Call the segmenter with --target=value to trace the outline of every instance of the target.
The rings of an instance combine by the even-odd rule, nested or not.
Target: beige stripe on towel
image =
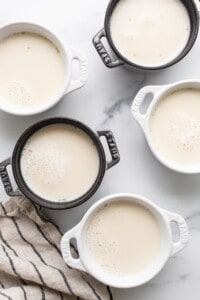
[[[13,198],[6,202],[0,204],[0,299],[4,300],[8,299],[13,300],[40,300],[72,300],[76,299],[95,300],[111,300],[112,296],[109,288],[96,281],[87,274],[71,268],[66,265],[61,257],[60,246],[61,234],[57,226],[50,222],[47,222],[41,218],[34,206],[30,201],[22,197],[18,198]]]

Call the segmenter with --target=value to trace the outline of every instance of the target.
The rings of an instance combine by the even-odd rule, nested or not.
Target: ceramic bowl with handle
[[[120,0],[110,0],[106,11],[104,23],[104,27],[95,35],[93,39],[93,43],[99,55],[106,67],[110,68],[114,68],[122,65],[127,67],[135,71],[149,71],[160,70],[171,66],[175,64],[184,58],[191,49],[196,40],[198,34],[199,28],[199,5],[198,1],[194,0],[189,1],[185,0],[181,0],[187,11],[190,19],[190,25],[191,25],[189,38],[183,50],[174,58],[170,61],[164,64],[156,66],[148,66],[137,64],[123,56],[119,49],[116,47],[111,34],[110,23],[113,11]],[[114,55],[110,55],[109,51],[107,51],[102,41],[105,37]],[[138,12],[139,14],[143,12]]]
[[[179,91],[186,89],[193,89],[200,90],[200,80],[184,80],[167,85],[153,86],[148,86],[144,87],[138,92],[133,101],[131,110],[134,118],[140,126],[144,133],[148,144],[152,152],[155,156],[162,164],[171,169],[177,172],[189,174],[193,174],[200,173],[200,164],[191,164],[184,165],[180,163],[177,163],[165,156],[162,152],[158,150],[152,138],[151,129],[150,125],[152,116],[155,108],[159,103],[163,99],[167,96],[174,92]],[[141,113],[140,109],[143,103],[149,94],[152,95],[153,98],[145,114]]]
[[[119,152],[113,134],[110,130],[99,131],[95,132],[86,125],[78,121],[73,119],[63,118],[53,118],[41,121],[33,125],[26,130],[19,138],[15,146],[12,156],[0,163],[0,176],[7,194],[12,197],[24,195],[34,203],[42,207],[46,207],[52,209],[66,209],[74,207],[79,205],[83,203],[91,197],[96,191],[100,185],[107,170],[115,165],[119,162],[120,158]],[[92,141],[95,146],[98,153],[99,159],[99,168],[97,176],[94,182],[84,194],[77,198],[69,201],[51,201],[43,198],[35,193],[26,183],[23,177],[21,167],[21,157],[24,147],[29,139],[33,134],[37,132],[41,129],[46,127],[50,125],[59,125],[70,125],[74,127],[83,131]],[[106,160],[106,154],[102,143],[100,139],[102,136],[106,139],[111,156],[111,160],[109,161]],[[13,189],[7,168],[10,164],[12,171],[17,187],[16,191]],[[86,175],[88,170],[85,170]]]
[[[51,99],[42,104],[35,107],[25,107],[21,108],[21,106],[16,106],[8,105],[6,101],[0,101],[0,109],[8,113],[16,115],[21,115],[25,116],[30,115],[41,113],[49,109],[59,102],[63,96],[84,86],[87,81],[88,75],[88,63],[86,57],[78,50],[72,48],[62,41],[60,37],[55,33],[51,30],[41,25],[35,23],[23,22],[16,22],[3,25],[0,29],[0,41],[6,38],[11,35],[18,33],[27,32],[37,34],[42,36],[46,38],[52,42],[59,51],[62,57],[65,68],[65,74],[64,81],[60,89],[56,95],[52,95]],[[72,74],[73,74],[73,61],[78,61],[80,68],[78,78],[74,79]]]
[[[187,225],[183,217],[177,214],[162,209],[146,198],[137,195],[129,194],[114,194],[104,198],[95,203],[86,213],[78,225],[65,233],[61,241],[61,251],[66,264],[73,268],[87,272],[98,280],[108,285],[119,288],[129,288],[138,286],[143,284],[150,280],[159,273],[166,263],[169,258],[174,255],[185,247],[188,241],[188,232]],[[92,257],[87,245],[86,233],[91,217],[102,208],[106,205],[118,201],[122,201],[122,199],[128,201],[141,205],[148,209],[155,217],[160,227],[161,233],[161,248],[155,260],[146,268],[140,272],[125,276],[115,274],[106,272]],[[170,223],[175,222],[179,230],[179,240],[174,243]],[[77,243],[77,247],[79,254],[79,258],[74,258],[71,252],[70,243],[74,238]],[[130,235],[130,239],[135,237],[131,237],[131,230],[124,233]]]

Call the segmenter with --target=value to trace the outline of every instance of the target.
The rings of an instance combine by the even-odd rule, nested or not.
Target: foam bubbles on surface
[[[195,148],[196,143],[200,143],[200,120],[193,120],[188,114],[184,113],[175,113],[177,114],[172,114],[170,122],[169,131],[169,135],[171,135],[175,142],[177,147],[177,149],[182,150],[182,149],[186,150],[191,151]]]
[[[61,91],[65,82],[66,66],[62,56],[53,43],[49,40],[41,35],[28,32],[12,34],[0,41],[0,104],[2,103],[4,107],[19,109],[30,109],[43,107],[51,103],[58,95]]]
[[[154,110],[150,119],[150,131],[153,144],[156,150],[163,156],[169,160],[179,165],[192,167],[200,165],[200,94],[200,90],[196,88],[183,88],[166,95],[165,97],[158,102]]]
[[[105,272],[121,276],[133,274],[143,270],[152,263],[159,251],[161,242],[161,235],[159,226],[156,219],[151,212],[142,206],[122,199],[105,206],[95,213],[89,222],[86,232],[86,241],[89,253],[97,263]]]
[[[29,188],[42,198],[53,201],[69,201],[78,198],[87,192],[95,182],[99,171],[99,155],[95,145],[89,136],[81,130],[71,125],[59,124],[54,124],[41,129],[32,135],[27,142],[22,152],[21,161],[21,170],[24,179]]]
[[[67,175],[67,172],[69,172],[70,164],[67,157],[64,156],[61,150],[57,148],[55,144],[51,142],[48,142],[45,147],[46,148],[46,152],[45,156],[43,150],[44,152],[43,145],[27,145],[22,156],[26,157],[27,163],[25,164],[23,169],[25,177],[28,176],[37,176],[41,183],[48,186],[52,187],[57,185],[58,183],[62,181],[63,177]]]
[[[10,81],[2,86],[2,98],[3,96],[6,100],[6,101],[17,104],[29,104],[31,101],[32,103],[32,94],[31,92],[22,82],[18,81]]]

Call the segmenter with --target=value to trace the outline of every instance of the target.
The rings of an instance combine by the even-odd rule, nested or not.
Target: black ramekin
[[[7,194],[12,197],[25,195],[29,199],[40,206],[52,209],[68,209],[79,205],[83,203],[91,197],[96,191],[100,185],[103,179],[106,170],[110,168],[119,162],[120,158],[119,152],[112,132],[110,130],[106,131],[99,131],[96,133],[84,124],[78,121],[72,119],[64,118],[53,118],[41,121],[35,124],[30,127],[21,135],[16,144],[13,152],[12,157],[7,159],[0,164],[0,176]],[[88,191],[80,197],[75,199],[76,200],[61,202],[53,201],[49,201],[40,197],[31,190],[27,185],[23,178],[20,165],[20,160],[23,149],[28,139],[37,131],[44,127],[48,126],[54,124],[66,124],[74,126],[79,128],[85,132],[92,140],[97,149],[99,156],[100,163],[98,175],[94,183]],[[105,137],[111,154],[111,161],[107,162],[105,152],[102,144],[100,140],[101,135]],[[13,190],[13,189],[7,170],[7,165],[12,165],[12,170],[16,183],[18,187],[17,190]]]
[[[104,24],[104,28],[99,31],[93,38],[93,43],[97,51],[106,67],[113,68],[122,65],[124,65],[134,70],[148,71],[159,70],[170,67],[178,62],[186,56],[186,55],[191,49],[197,37],[199,29],[199,14],[197,6],[194,0],[181,0],[185,7],[188,13],[190,19],[190,23],[191,27],[190,34],[188,41],[181,53],[176,57],[169,62],[160,66],[150,67],[143,66],[138,64],[136,64],[124,57],[115,46],[114,42],[113,42],[110,30],[110,20],[114,9],[116,5],[120,0],[111,0],[107,8]],[[104,36],[105,37],[113,52],[116,58],[112,58],[105,48],[101,40]]]

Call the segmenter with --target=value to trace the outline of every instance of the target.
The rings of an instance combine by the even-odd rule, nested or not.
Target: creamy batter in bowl
[[[115,194],[106,197],[95,203],[86,213],[80,223],[66,233],[61,240],[61,251],[66,264],[72,267],[86,272],[105,284],[119,288],[129,288],[138,286],[145,283],[157,275],[164,266],[169,258],[184,248],[188,241],[188,231],[186,222],[181,216],[162,209],[146,198],[137,195],[129,194]],[[173,242],[172,234],[170,226],[170,222],[176,222],[179,229],[180,238],[177,242]],[[76,239],[79,258],[74,258],[71,252],[70,241]]]
[[[137,0],[111,0],[108,6],[105,17],[104,28],[97,33],[93,40],[94,45],[104,64],[108,67],[112,68],[120,65],[124,65],[133,69],[146,71],[151,70],[160,70],[171,66],[181,60],[191,49],[196,39],[199,28],[199,4],[194,0],[190,1],[182,0],[167,0],[163,1],[155,0],[150,1],[146,0],[139,1]],[[105,48],[101,39],[105,37],[113,52],[115,58],[113,58]]]
[[[149,147],[157,159],[163,164],[174,171],[191,174],[200,173],[200,118],[200,80],[186,80],[167,85],[159,86],[146,86],[139,91],[133,101],[131,111],[132,109],[132,114],[142,129],[146,137]],[[140,110],[142,104],[150,93],[153,97],[153,99],[146,112],[143,115]]]
[[[6,192],[10,197],[24,195],[29,199],[38,205],[53,209],[65,209],[77,206],[83,203],[95,193],[102,181],[106,170],[110,168],[119,162],[120,158],[117,146],[113,135],[111,131],[99,131],[96,133],[87,126],[76,120],[64,118],[54,118],[41,121],[28,128],[21,136],[15,146],[12,157],[4,161],[0,165],[0,175]],[[111,156],[111,161],[106,161],[105,151],[100,139],[101,136],[106,139]],[[18,189],[14,190],[11,183],[7,169],[8,165],[12,165],[12,170]]]
[[[4,25],[0,28],[0,82],[0,109],[8,113],[25,116],[32,115],[46,111],[60,101],[63,96],[85,85],[88,75],[87,58],[80,52],[70,47],[64,43],[58,35],[51,30],[41,25],[35,23],[21,22],[17,22]],[[80,69],[76,79],[73,78],[73,61],[78,61]]]

